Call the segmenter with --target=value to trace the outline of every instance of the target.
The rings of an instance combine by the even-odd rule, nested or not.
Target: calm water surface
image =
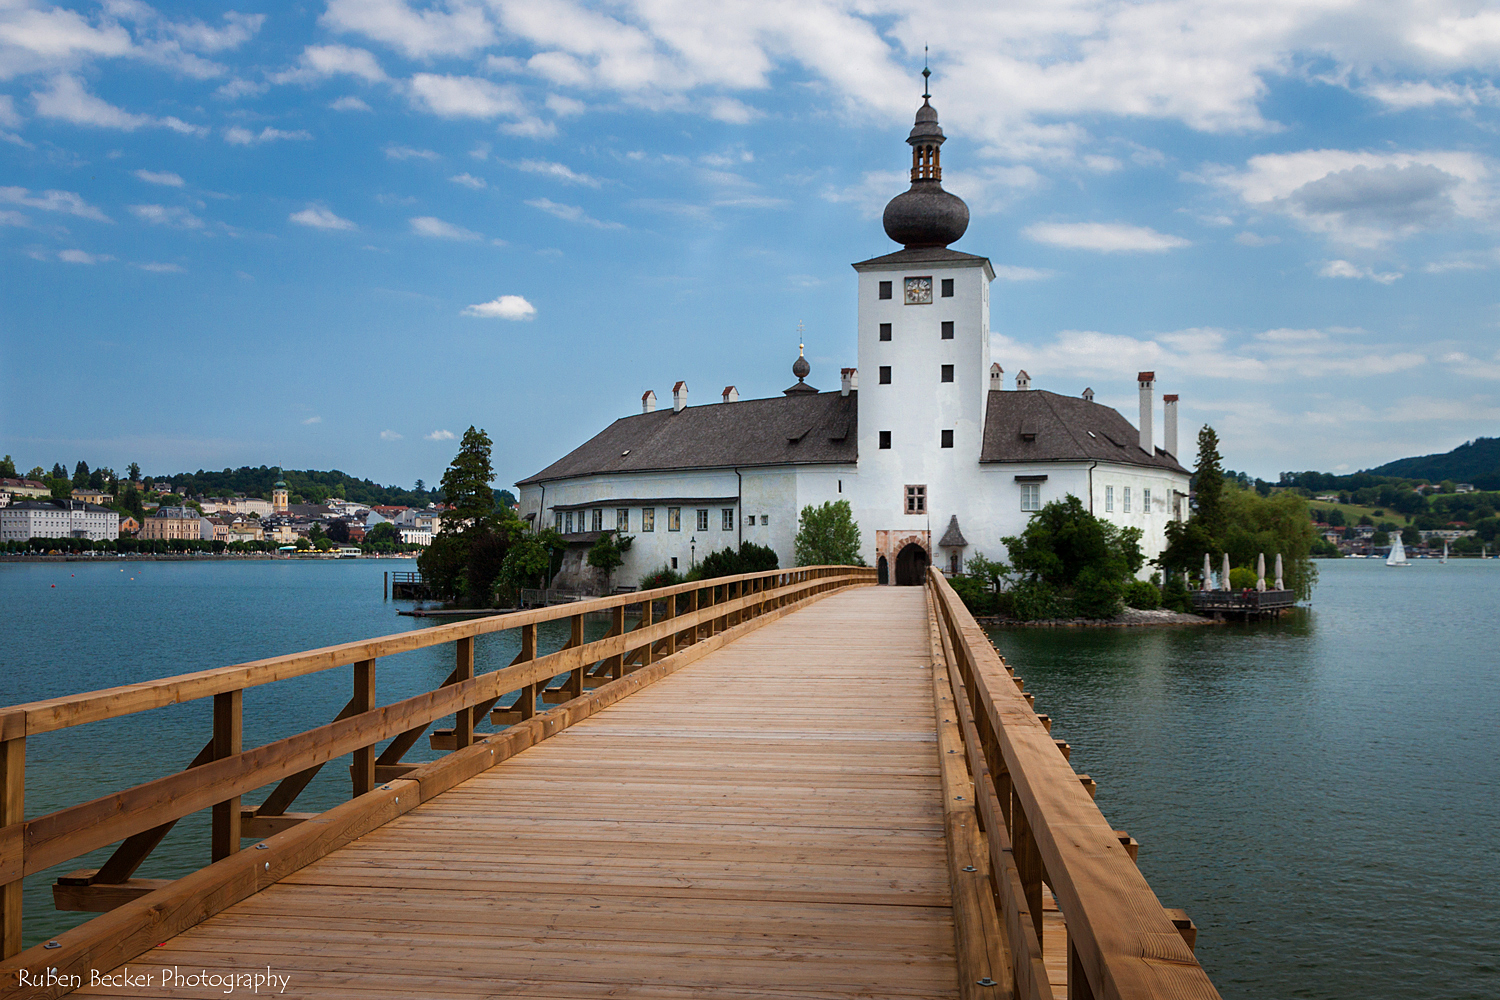
[[[1422,562],[1400,571],[1372,561],[1325,562],[1312,608],[1282,622],[1252,626],[1111,630],[996,630],[993,638],[1073,748],[1073,765],[1096,778],[1104,815],[1141,841],[1140,865],[1165,905],[1186,908],[1200,927],[1198,953],[1225,998],[1384,998],[1418,1000],[1500,996],[1500,733],[1500,561]],[[148,679],[427,626],[380,599],[381,572],[412,568],[408,561],[0,564],[0,705]],[[28,815],[74,804],[185,765],[209,738],[210,704],[199,702],[28,740]],[[245,743],[249,746],[329,722],[349,697],[353,671],[345,668],[245,693]],[[452,669],[451,646],[384,658],[377,669],[381,701],[429,690]],[[170,878],[207,862],[207,817],[184,819],[138,874]],[[51,910],[49,885],[57,874],[102,863],[106,850],[27,880],[28,945],[88,918]],[[348,797],[348,768],[341,762],[327,767],[294,808],[324,809]],[[481,637],[475,652],[481,671],[507,664],[517,650],[514,636]],[[544,652],[563,645],[565,624],[540,637]],[[424,742],[408,759],[431,759]]]
[[[1375,561],[1324,561],[1311,609],[1270,625],[1115,630],[994,630],[991,637],[1054,721],[1054,735],[1071,742],[1073,765],[1099,782],[1097,802],[1107,818],[1141,842],[1139,865],[1165,905],[1185,908],[1200,928],[1197,953],[1225,998],[1492,998],[1500,995],[1500,724],[1500,561],[1419,562],[1403,570]]]

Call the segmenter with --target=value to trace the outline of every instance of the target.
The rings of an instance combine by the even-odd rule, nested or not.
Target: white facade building
[[[120,514],[102,506],[75,501],[39,501],[31,500],[15,503],[0,509],[0,541],[25,541],[31,538],[85,538],[91,540],[116,539],[119,535]]]
[[[1021,533],[1035,509],[1072,494],[1097,516],[1140,531],[1148,561],[1164,549],[1166,523],[1185,517],[1189,475],[1177,459],[1176,396],[1165,396],[1162,428],[1166,448],[1153,442],[1155,374],[1139,372],[1140,424],[1134,427],[1114,409],[1094,402],[1091,389],[1078,398],[1032,389],[1024,371],[1007,391],[1001,366],[990,358],[990,284],[995,274],[988,259],[948,248],[967,229],[968,207],[941,188],[941,131],[934,108],[924,102],[908,141],[913,147],[912,187],[886,206],[885,231],[905,249],[854,264],[858,277],[858,368],[842,369],[840,391],[820,392],[805,383],[811,367],[799,356],[792,370],[799,381],[779,397],[746,401],[730,386],[716,405],[688,406],[686,384],[675,384],[672,410],[657,410],[654,391],[642,396],[642,413],[621,419],[554,464],[519,484],[521,515],[536,527],[553,527],[571,543],[558,585],[598,584],[585,562],[588,547],[607,529],[634,537],[613,582],[629,584],[664,566],[684,571],[709,552],[751,541],[776,550],[782,566],[791,566],[799,512],[805,506],[847,499],[861,530],[864,558],[887,582],[916,583],[929,562],[956,573],[974,553],[1004,560],[1003,537]]]

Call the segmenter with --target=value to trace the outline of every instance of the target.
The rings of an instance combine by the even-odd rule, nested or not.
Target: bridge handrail
[[[1034,712],[1015,677],[939,569],[931,567],[928,580],[961,724],[981,822],[989,839],[992,878],[1008,933],[1016,997],[1044,1000],[1053,996],[1042,960],[1042,882],[1050,887],[1066,922],[1068,938],[1068,997],[1089,1000],[1216,1000],[1219,996],[1178,927],[1153,893],[1118,832],[1111,828],[1041,717]]]
[[[241,839],[284,834],[317,815],[285,811],[324,764],[352,753],[353,806],[367,795],[377,811],[375,785],[438,768],[435,790],[450,786],[466,765],[442,766],[482,743],[491,748],[483,766],[497,762],[663,674],[632,678],[638,672],[695,657],[694,645],[837,588],[875,583],[874,569],[822,565],[722,577],[546,608],[471,620],[151,681],[0,709],[0,961],[21,952],[21,879],[123,839],[105,866],[61,879],[54,894],[84,899],[95,884],[118,894],[119,887],[150,888],[132,874],[180,818],[204,808],[212,808],[212,859],[221,862],[238,853]],[[24,812],[25,737],[212,696],[213,737],[187,769],[100,798],[26,820]],[[249,750],[241,747],[243,689],[354,664],[354,695],[334,722]],[[448,643],[456,644],[456,667],[443,684],[429,692],[377,707],[374,676],[377,657]],[[509,666],[475,675],[474,642],[479,635],[521,629],[521,652]],[[455,729],[432,734],[434,748],[456,751],[427,766],[400,761],[432,723],[451,715]],[[473,730],[506,694],[521,692],[504,719],[535,724],[509,741],[501,739],[526,725],[491,736]],[[84,933],[92,922],[67,933],[65,950],[44,953],[51,965],[79,955],[97,957],[99,943]],[[539,656],[536,625],[561,619],[571,620],[571,639],[563,649]],[[609,634],[591,642],[583,641],[583,616],[603,611],[613,615]],[[280,781],[259,808],[241,813],[240,795]],[[625,630],[625,607],[639,604],[642,612],[634,628]],[[157,917],[144,912],[131,929],[139,933]],[[538,697],[560,709],[537,712]],[[558,689],[546,686],[563,673],[569,680]],[[315,844],[317,851],[330,849],[325,832]],[[109,948],[124,948],[116,927]],[[391,740],[377,759],[375,744]],[[110,909],[89,903],[71,908]],[[599,685],[585,695],[585,681]]]

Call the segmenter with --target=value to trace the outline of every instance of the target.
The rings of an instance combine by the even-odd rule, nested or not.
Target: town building
[[[202,528],[200,523],[203,519],[196,509],[189,507],[178,507],[160,506],[144,519],[138,537],[147,540],[166,540],[183,539],[200,540],[203,536]]]
[[[106,505],[114,502],[115,498],[112,494],[103,491],[90,488],[76,488],[71,491],[71,498],[76,501],[98,505]]]
[[[284,480],[278,479],[273,488],[273,494],[269,511],[264,513],[285,513],[289,507],[289,490]]]
[[[912,148],[911,187],[887,204],[885,232],[903,248],[856,263],[858,366],[841,370],[838,391],[820,391],[807,383],[812,368],[800,354],[791,368],[797,381],[778,398],[743,400],[731,385],[716,404],[689,407],[687,384],[674,384],[671,409],[657,409],[653,390],[643,395],[641,413],[621,418],[561,459],[519,483],[522,518],[558,530],[569,543],[559,585],[598,585],[584,558],[589,547],[606,529],[634,536],[615,581],[629,584],[665,565],[684,571],[709,552],[751,541],[774,549],[784,567],[792,564],[799,512],[808,505],[847,499],[861,530],[863,557],[886,582],[917,583],[932,562],[956,574],[975,553],[1004,560],[1003,537],[1020,533],[1034,511],[1071,493],[1099,518],[1139,530],[1148,560],[1164,549],[1166,524],[1186,517],[1189,473],[1177,460],[1177,395],[1162,397],[1162,445],[1155,444],[1155,374],[1138,372],[1139,424],[1095,400],[1090,388],[1075,397],[1032,388],[1029,374],[1019,371],[1008,389],[1000,362],[990,357],[990,284],[996,275],[988,258],[949,248],[968,228],[968,207],[941,187],[942,129],[926,95],[908,140]]]
[[[0,478],[0,506],[18,499],[33,498],[50,498],[51,494],[50,488],[43,483],[35,480],[24,479]]]
[[[70,500],[22,500],[0,509],[0,541],[24,541],[34,538],[83,538],[95,541],[119,538],[120,514],[102,506]]]

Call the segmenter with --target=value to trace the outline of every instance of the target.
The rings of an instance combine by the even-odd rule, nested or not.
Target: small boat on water
[[[1398,533],[1391,533],[1391,549],[1386,561],[1386,566],[1410,566],[1411,564],[1407,558],[1401,538]]]
[[[1441,563],[1446,564],[1448,560],[1449,552],[1449,544],[1445,539],[1443,553],[1440,560]]]

